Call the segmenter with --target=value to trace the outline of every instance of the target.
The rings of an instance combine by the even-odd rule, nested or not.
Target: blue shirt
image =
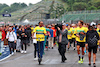
[[[54,30],[50,29],[50,34],[52,38],[53,36],[53,31]]]

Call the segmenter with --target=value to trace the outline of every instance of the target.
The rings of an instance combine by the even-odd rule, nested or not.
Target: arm
[[[17,40],[17,36],[14,31],[14,35],[16,42]]]
[[[68,32],[66,29],[63,33],[60,29],[59,31],[62,35],[66,35]]]
[[[6,39],[9,39],[9,32],[7,32]]]
[[[2,40],[3,42],[6,36],[5,35],[5,31],[2,31]]]

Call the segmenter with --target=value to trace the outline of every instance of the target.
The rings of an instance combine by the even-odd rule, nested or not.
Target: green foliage
[[[82,2],[76,2],[73,4],[73,8],[75,11],[80,10],[85,10],[86,7],[87,9],[87,4]]]
[[[50,6],[49,12],[51,17],[51,19],[56,18],[57,18],[63,14],[64,14],[65,10],[64,6],[61,4],[57,4],[56,8],[53,4]]]
[[[98,9],[94,6],[92,6],[87,9],[89,10],[96,10]]]
[[[6,13],[7,10],[9,13],[10,13],[23,8],[28,6],[24,3],[14,3],[9,6],[6,4],[0,4],[0,14]]]
[[[88,10],[95,10],[100,9],[100,0],[63,0],[61,1],[66,2],[66,5],[67,3],[69,7],[66,9],[69,11],[84,10],[86,8]]]

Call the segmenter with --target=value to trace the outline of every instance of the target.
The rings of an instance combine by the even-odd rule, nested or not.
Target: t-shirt
[[[100,39],[100,29],[98,27],[96,31],[98,32],[99,36]],[[99,46],[99,41],[98,44]]]
[[[74,34],[79,34],[81,32],[87,33],[87,29],[84,27],[79,28],[81,27],[77,27],[75,30]],[[82,40],[78,37],[76,35],[76,41],[81,42],[86,42],[86,38],[85,36],[83,40]]]
[[[68,36],[67,34],[68,39],[72,39],[72,34],[71,27],[68,31]]]
[[[100,38],[100,29],[98,28],[97,27],[97,31],[99,35]]]
[[[34,27],[31,27],[31,33],[33,33]]]
[[[0,39],[2,39],[2,31],[0,31]]]
[[[76,28],[71,28],[72,34],[72,38],[76,38],[76,36],[74,34]]]
[[[46,33],[46,29],[43,27],[41,27],[37,26],[34,30],[33,32],[35,33],[36,31],[36,40],[39,41],[44,41],[45,39],[44,33],[45,34]],[[41,40],[38,39],[39,37],[40,39]]]
[[[53,36],[53,31],[54,30],[50,29],[50,34],[52,38]]]

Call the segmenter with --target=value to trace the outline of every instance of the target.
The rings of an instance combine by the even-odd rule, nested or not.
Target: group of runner
[[[95,64],[97,50],[99,50],[100,46],[100,24],[97,24],[92,22],[91,24],[85,23],[81,20],[80,22],[79,20],[77,24],[64,23],[60,26],[62,26],[62,30],[58,25],[57,29],[55,24],[52,24],[44,25],[42,21],[41,21],[36,25],[35,26],[31,25],[15,25],[9,26],[11,25],[0,26],[0,55],[2,55],[3,45],[4,42],[4,45],[9,45],[10,55],[13,55],[17,53],[15,52],[27,53],[27,46],[30,46],[32,42],[33,45],[34,43],[34,60],[37,60],[36,52],[38,52],[38,58],[39,56],[39,52],[38,50],[40,49],[40,57],[42,61],[43,54],[45,54],[44,49],[44,48],[49,49],[51,48],[54,49],[54,46],[57,45],[58,45],[58,49],[60,54],[62,57],[62,62],[66,62],[64,61],[68,59],[65,56],[66,48],[68,52],[70,49],[70,47],[73,47],[73,50],[76,50],[77,47],[77,51],[79,59],[78,63],[83,63],[84,61],[84,54],[88,52],[89,60],[89,65],[91,65],[91,52],[93,49],[93,63],[94,67],[96,67],[96,62]],[[81,56],[80,52],[80,48],[81,48],[82,54]],[[92,36],[96,36],[95,37],[94,39]],[[25,49],[22,47],[25,46]],[[91,40],[88,38],[90,38],[91,37]],[[67,49],[66,47],[67,44]],[[89,35],[93,35],[91,36]],[[91,42],[89,41],[93,41]],[[39,46],[40,44],[40,47]]]

